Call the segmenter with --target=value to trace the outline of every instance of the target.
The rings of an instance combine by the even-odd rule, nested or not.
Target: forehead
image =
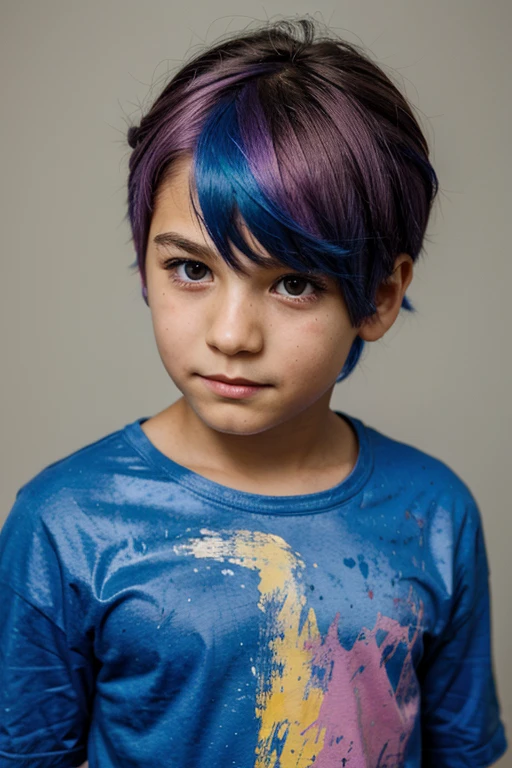
[[[160,250],[165,250],[172,247],[184,250],[200,258],[221,258],[216,246],[194,211],[190,197],[193,186],[191,188],[192,158],[185,157],[176,161],[172,168],[171,175],[160,187],[156,197],[149,235],[149,245]],[[243,236],[249,247],[268,262],[268,267],[259,267],[232,244],[233,250],[246,269],[253,270],[275,268],[282,266],[256,239],[242,220],[240,227]],[[196,197],[194,196],[195,207],[200,211],[200,207]]]
[[[167,216],[172,215],[176,218],[187,219],[193,211],[191,207],[190,198],[190,183],[192,171],[192,159],[186,156],[175,161],[170,167],[165,179],[159,186],[158,192],[155,198],[155,204],[153,218],[158,217],[158,215]]]

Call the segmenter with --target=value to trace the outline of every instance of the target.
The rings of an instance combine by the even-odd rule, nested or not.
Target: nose
[[[262,313],[255,300],[254,296],[251,297],[239,286],[230,291],[219,292],[214,301],[208,318],[206,340],[209,346],[213,347],[227,355],[233,355],[242,351],[257,353],[262,349],[263,341]]]

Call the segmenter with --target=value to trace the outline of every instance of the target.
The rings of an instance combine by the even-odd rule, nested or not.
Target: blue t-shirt
[[[496,693],[491,650],[489,573],[479,508],[466,484],[443,462],[337,411],[357,431],[359,458],[350,475],[331,489],[303,495],[269,496],[235,490],[212,481],[164,456],[143,433],[143,417],[46,467],[19,490],[0,537],[0,767],[69,768],[89,759],[89,768],[344,768],[477,768],[490,765],[504,753],[507,743]]]

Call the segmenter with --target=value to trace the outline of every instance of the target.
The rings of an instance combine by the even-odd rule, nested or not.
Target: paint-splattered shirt
[[[360,456],[350,475],[332,489],[303,495],[269,496],[230,489],[174,462],[158,450],[141,429],[144,417],[46,467],[19,490],[0,537],[0,768],[71,768],[88,759],[90,768],[335,768],[476,768],[492,764],[507,748],[496,692],[491,654],[488,564],[479,509],[468,487],[445,463],[415,448],[386,436],[353,417],[337,412],[357,433]]]

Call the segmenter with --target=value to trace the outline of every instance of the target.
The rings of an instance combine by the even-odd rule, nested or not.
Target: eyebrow
[[[219,255],[216,251],[205,245],[189,239],[177,232],[170,231],[157,234],[153,239],[154,244],[158,247],[163,246],[173,246],[178,249],[200,258],[210,258],[214,260],[219,260]],[[266,258],[266,263],[260,268],[265,269],[271,269],[282,268],[283,266],[276,258]]]
[[[158,234],[154,237],[153,241],[157,247],[162,246],[173,246],[179,249],[199,257],[209,257],[214,259],[218,258],[217,252],[205,245],[189,239],[178,233],[170,231]]]

